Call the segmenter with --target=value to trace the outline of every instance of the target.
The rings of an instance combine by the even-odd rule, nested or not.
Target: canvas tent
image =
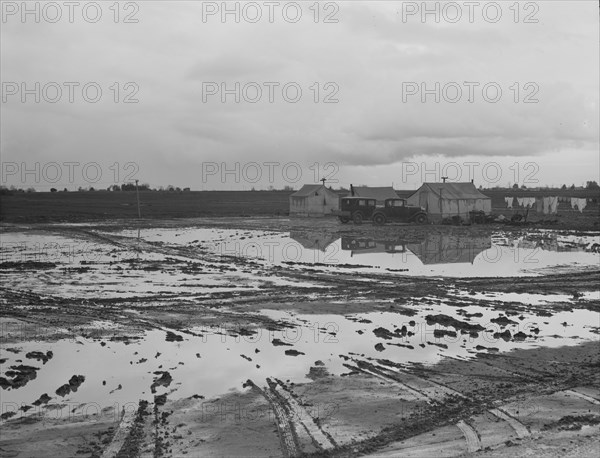
[[[301,216],[322,216],[330,213],[335,210],[339,210],[339,195],[322,184],[314,184],[312,185],[304,185],[301,189],[290,196],[290,215]]]
[[[385,200],[391,198],[397,199],[398,195],[391,186],[389,187],[373,187],[359,186],[355,187],[351,185],[351,191],[349,196],[361,197],[375,199],[377,200],[377,205],[383,205]]]
[[[463,219],[469,219],[469,211],[483,211],[488,215],[491,211],[491,198],[486,196],[476,189],[472,182],[464,183],[424,183],[417,191],[407,198],[408,204],[420,206],[426,209],[430,220],[437,220],[454,216],[459,216]]]

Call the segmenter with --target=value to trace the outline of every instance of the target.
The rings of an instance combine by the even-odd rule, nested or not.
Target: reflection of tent
[[[351,185],[351,192],[349,196],[354,196],[375,199],[377,200],[377,205],[383,205],[385,200],[391,198],[397,199],[398,196],[392,187],[371,187],[361,186],[355,187]]]
[[[428,234],[422,243],[409,243],[407,247],[412,252],[420,259],[423,264],[464,263],[473,263],[474,259],[482,252],[491,248],[491,237],[479,236],[457,237],[459,236],[444,234]]]
[[[473,183],[468,182],[464,183],[424,183],[417,191],[407,198],[408,204],[424,207],[429,215],[430,220],[434,220],[454,216],[459,216],[464,219],[469,219],[469,211],[483,211],[488,215],[491,211],[491,199],[477,190]]]
[[[312,250],[319,250],[325,252],[328,246],[339,238],[335,235],[324,233],[292,231],[290,233],[290,238],[296,241],[304,248]]]
[[[322,216],[331,212],[339,209],[339,196],[334,192],[322,184],[315,184],[311,185],[304,185],[301,189],[290,196],[290,215],[305,216]]]

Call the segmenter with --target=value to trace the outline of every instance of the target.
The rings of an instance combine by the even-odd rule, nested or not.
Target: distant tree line
[[[536,190],[537,189],[541,190],[542,189],[546,190],[551,189],[571,190],[582,189],[592,190],[596,189],[600,189],[600,187],[596,181],[587,181],[585,187],[582,186],[578,187],[572,184],[568,187],[565,183],[559,188],[547,186],[540,186],[529,188],[525,184],[520,185],[520,187],[518,183],[513,184],[512,187],[513,190],[524,189]],[[488,189],[507,189],[509,188],[504,188],[500,186],[496,186],[496,187]]]
[[[600,190],[600,187],[596,181],[587,181],[585,187],[576,187],[575,184],[568,186],[564,184],[559,188],[555,188],[547,186],[540,186],[533,188],[529,188],[525,185],[513,184],[511,188],[507,188],[499,186],[484,189],[491,189],[498,190],[508,189],[519,190],[517,189],[542,190],[554,189],[569,190],[583,189],[590,190]],[[114,184],[105,189],[96,189],[91,186],[86,188],[79,186],[76,192],[91,192],[95,191],[124,192],[136,191],[136,187],[135,183],[125,183],[123,184]],[[191,192],[189,187],[183,188],[171,185],[165,187],[161,186],[152,189],[148,183],[144,183],[137,186],[139,191],[168,192]],[[18,188],[13,185],[9,187],[0,186],[0,195],[9,195],[17,193],[33,193],[37,191],[34,187],[22,188]],[[277,189],[273,186],[268,187],[267,191],[281,191],[292,192],[295,190],[292,186],[286,185],[281,189]],[[49,192],[70,192],[66,187],[61,191],[56,188],[51,188]],[[339,187],[336,191],[349,191],[344,187]],[[255,192],[258,191],[253,187],[250,191]],[[480,184],[479,189],[484,190]]]

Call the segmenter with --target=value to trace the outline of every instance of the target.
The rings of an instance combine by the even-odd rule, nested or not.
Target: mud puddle
[[[3,232],[0,250],[0,273],[4,281],[13,288],[62,297],[101,298],[120,298],[158,296],[201,296],[214,293],[256,290],[262,287],[292,286],[297,287],[315,287],[309,282],[264,275],[259,266],[246,266],[228,262],[219,262],[219,256],[207,256],[203,251],[191,252],[186,256],[166,253],[140,248],[136,231],[132,231],[132,238],[125,243],[121,240],[113,244],[96,239],[71,237],[42,232],[27,231],[23,232]]]
[[[40,412],[51,415],[98,412],[112,407],[119,411],[125,406],[137,406],[139,399],[153,400],[155,396],[166,394],[172,400],[194,396],[209,399],[223,395],[232,390],[243,390],[248,379],[261,384],[269,377],[297,383],[309,382],[316,372],[339,376],[351,372],[345,364],[352,359],[385,359],[400,365],[433,364],[446,357],[467,359],[479,352],[505,352],[513,349],[573,345],[596,338],[598,313],[586,310],[556,313],[549,317],[541,317],[531,314],[507,314],[489,307],[473,306],[456,307],[441,303],[416,306],[410,316],[389,312],[373,312],[343,316],[331,314],[305,314],[264,309],[261,313],[278,323],[277,329],[260,328],[248,330],[239,327],[192,327],[185,332],[170,330],[154,330],[127,337],[111,336],[111,323],[97,323],[102,337],[65,339],[53,343],[31,342],[2,346],[2,363],[0,373],[5,411],[19,409],[22,415]],[[19,371],[30,367],[34,375],[19,379]],[[17,379],[25,382],[19,387],[5,386]]]
[[[461,277],[536,276],[556,267],[573,270],[597,267],[600,262],[600,235],[593,233],[580,234],[545,230],[515,234],[499,232],[485,236],[461,236],[449,234],[431,233],[405,240],[400,239],[378,240],[366,237],[339,236],[335,234],[315,232],[294,232],[286,233],[266,231],[206,228],[178,228],[174,229],[149,229],[141,231],[141,237],[150,242],[178,246],[197,247],[216,255],[246,258],[261,261],[266,265],[285,265],[291,268],[309,265],[313,268],[325,270],[338,269],[362,272],[393,273],[405,275]],[[136,235],[137,231],[122,231],[121,235],[132,237]]]

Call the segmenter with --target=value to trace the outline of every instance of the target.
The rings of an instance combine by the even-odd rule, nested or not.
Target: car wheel
[[[415,221],[418,224],[425,224],[427,221],[427,216],[424,214],[420,214],[416,216]]]
[[[377,225],[383,225],[387,222],[386,221],[385,215],[384,215],[380,213],[378,214],[376,214],[373,218],[373,222]]]
[[[363,217],[362,213],[358,212],[354,214],[352,219],[353,219],[354,224],[360,225],[363,221]]]
[[[340,222],[344,224],[348,223],[349,222],[349,218],[347,217],[339,217]]]

